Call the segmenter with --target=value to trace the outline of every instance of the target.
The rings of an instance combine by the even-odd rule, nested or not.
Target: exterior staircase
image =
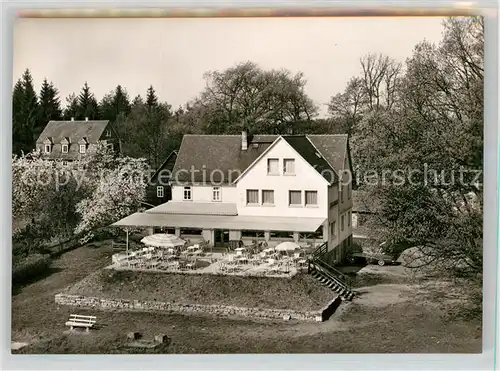
[[[351,290],[348,277],[330,265],[324,258],[328,250],[327,243],[324,243],[315,250],[308,261],[308,273],[310,274],[323,285],[328,287],[340,295],[343,300],[351,301],[355,295]]]

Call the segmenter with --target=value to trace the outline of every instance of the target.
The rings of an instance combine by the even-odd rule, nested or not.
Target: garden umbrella
[[[276,250],[279,251],[287,251],[285,252],[294,251],[301,248],[300,247],[300,246],[293,242],[283,242],[275,247]]]
[[[276,246],[276,251],[286,252],[288,256],[290,252],[300,249],[300,246],[293,242],[284,242]]]
[[[145,237],[140,241],[146,245],[161,248],[172,248],[182,246],[187,242],[174,235],[170,234],[154,234]]]

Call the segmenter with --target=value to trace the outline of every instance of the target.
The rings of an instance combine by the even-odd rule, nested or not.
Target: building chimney
[[[74,117],[71,117],[71,121],[74,121]]]
[[[85,117],[85,121],[88,121],[88,117]]]
[[[241,138],[242,139],[241,144],[241,150],[246,151],[248,148],[248,142],[247,133],[246,131],[242,131]]]

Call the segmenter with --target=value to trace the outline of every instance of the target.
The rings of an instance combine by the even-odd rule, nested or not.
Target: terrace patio
[[[118,254],[113,255],[112,259],[113,263],[109,268],[120,270],[132,270],[174,272],[180,272],[198,274],[224,274],[250,276],[265,276],[290,277],[307,267],[308,245],[302,247],[292,242],[281,243],[276,246],[267,246],[261,243],[254,243],[248,246],[241,246],[232,251],[222,252],[215,252],[205,244],[193,244],[171,235],[167,235],[173,242],[167,241],[165,245],[148,246]],[[157,234],[142,239],[147,244],[149,238],[162,235]]]

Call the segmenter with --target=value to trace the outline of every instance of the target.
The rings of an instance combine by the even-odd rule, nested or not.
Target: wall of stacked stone
[[[147,311],[158,311],[175,312],[188,314],[201,313],[223,316],[239,316],[264,319],[292,319],[302,321],[322,321],[326,319],[324,314],[332,309],[332,305],[338,306],[340,298],[336,298],[330,302],[327,306],[320,310],[316,311],[301,311],[282,309],[253,308],[219,305],[190,304],[172,303],[153,301],[147,301],[101,298],[66,294],[60,293],[55,296],[55,303],[63,305],[104,309],[117,309]]]
[[[124,266],[120,266],[116,264],[111,265],[107,266],[103,269],[108,269],[112,270],[121,271],[144,272],[149,273],[163,273],[167,274],[171,273],[189,275],[209,275],[230,276],[253,277],[263,277],[272,278],[291,279],[297,275],[303,273],[296,270],[290,272],[285,274],[267,274],[263,272],[255,273],[248,273],[248,271],[240,272],[223,273],[219,271],[205,271],[201,272],[196,270],[164,270],[148,268],[133,268]]]

